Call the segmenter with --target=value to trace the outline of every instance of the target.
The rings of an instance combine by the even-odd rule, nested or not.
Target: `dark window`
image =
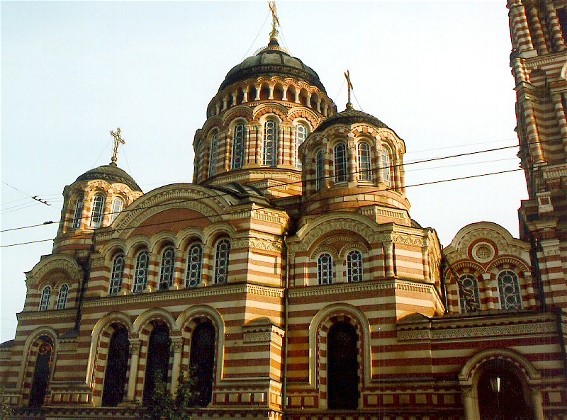
[[[35,366],[30,394],[29,405],[31,407],[39,407],[43,406],[49,382],[51,362],[52,352],[52,344],[43,341],[39,346]]]
[[[215,330],[212,324],[208,323],[201,323],[195,329],[192,338],[191,344],[190,361],[191,371],[197,375],[197,390],[199,394],[197,400],[199,406],[207,406],[210,402],[212,398],[213,377],[214,371],[215,347]]]
[[[157,325],[152,331],[149,338],[146,369],[146,373],[144,386],[143,401],[146,406],[151,401],[157,383],[168,383],[168,371],[170,351],[170,341],[168,328],[164,325]]]
[[[359,377],[359,369],[357,355],[357,345],[358,339],[356,331],[352,325],[343,322],[333,325],[329,331],[328,338],[328,409],[358,409],[359,389],[358,391]]]
[[[107,365],[105,375],[102,402],[102,406],[116,406],[123,401],[126,382],[126,375],[128,366],[129,346],[128,333],[126,329],[118,326],[109,343]]]
[[[567,8],[564,8],[557,10],[557,14],[561,28],[563,35],[564,40],[567,41]]]

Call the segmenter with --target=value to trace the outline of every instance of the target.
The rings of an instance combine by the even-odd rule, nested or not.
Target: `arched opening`
[[[156,322],[155,326],[150,335],[149,339],[147,356],[146,371],[144,386],[143,401],[144,405],[150,403],[157,385],[168,382],[168,372],[170,353],[170,345],[169,330],[165,324]]]
[[[511,364],[500,359],[489,361],[483,365],[483,369],[478,381],[478,399],[480,418],[483,420],[505,419],[524,420],[534,419],[534,412],[526,397],[525,388],[519,378],[516,368]]]
[[[114,324],[114,332],[109,342],[107,363],[104,381],[104,386],[102,398],[102,406],[116,406],[123,401],[125,390],[127,369],[128,367],[129,346],[128,331],[120,324]]]
[[[358,336],[355,329],[352,325],[345,322],[341,322],[332,326],[329,331],[327,344],[328,350],[328,373],[327,377],[328,395],[328,409],[356,409],[358,406],[359,394],[359,366],[357,354],[358,354]]]
[[[53,342],[47,337],[45,336],[40,338],[40,342],[37,350],[37,354],[30,393],[29,402],[29,407],[39,407],[43,406],[47,392],[50,377],[53,352]]]
[[[260,93],[260,100],[267,100],[269,97],[269,92],[270,94],[269,87],[265,85],[264,84],[261,88]]]
[[[215,327],[209,322],[206,322],[198,324],[192,335],[190,358],[190,371],[197,376],[197,390],[199,394],[197,400],[197,406],[206,406],[211,402],[212,394],[214,370],[215,350]]]

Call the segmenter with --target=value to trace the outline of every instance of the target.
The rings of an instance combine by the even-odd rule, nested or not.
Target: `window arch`
[[[119,254],[114,257],[111,276],[109,295],[113,296],[118,294],[121,290],[124,276],[125,258],[124,254]]]
[[[124,200],[120,197],[115,197],[113,201],[111,214],[110,217],[110,222],[112,223],[123,209],[124,205]]]
[[[472,312],[481,310],[481,306],[477,279],[473,275],[469,274],[464,274],[457,279],[458,288],[459,294],[459,299],[461,310],[464,313]]]
[[[75,204],[74,214],[73,218],[72,227],[74,229],[76,229],[80,228],[82,219],[82,214],[84,206],[84,197],[82,194],[77,198],[77,202]]]
[[[263,164],[267,166],[277,166],[277,145],[278,129],[278,125],[276,121],[270,119],[265,122],[264,127],[264,133],[263,156]]]
[[[344,322],[339,322],[331,327],[328,334],[328,358],[327,362],[328,405],[328,409],[356,409],[358,406],[359,392],[358,388],[359,382],[358,339],[358,335],[355,328],[351,324]]]
[[[347,182],[347,152],[346,143],[340,142],[334,146],[334,168],[335,182]]]
[[[520,288],[517,274],[510,270],[503,270],[498,275],[498,283],[501,307],[503,309],[521,309],[522,307]]]
[[[41,311],[45,311],[49,309],[49,305],[51,294],[51,288],[50,286],[46,286],[42,289],[39,307],[40,312]]]
[[[138,255],[136,259],[136,266],[134,276],[133,293],[141,293],[146,288],[148,279],[149,257],[149,251],[141,251]]]
[[[59,289],[59,292],[57,301],[56,305],[56,309],[64,309],[66,306],[68,297],[69,287],[67,284],[63,284]]]
[[[106,369],[104,379],[104,385],[102,397],[102,406],[116,406],[123,401],[125,392],[126,378],[128,366],[129,346],[128,331],[122,325],[118,324],[114,326],[115,330],[110,339],[108,350],[108,357],[106,365]]]
[[[218,158],[218,134],[216,131],[212,136],[210,144],[209,162],[208,175],[210,177],[214,175],[216,171],[216,169]]]
[[[209,322],[205,322],[197,325],[192,335],[191,343],[190,362],[190,369],[195,372],[198,379],[197,384],[198,396],[197,401],[197,405],[203,407],[211,403],[214,371],[215,349],[215,327]]]
[[[329,284],[333,283],[333,260],[331,255],[327,253],[324,253],[318,256],[317,263],[317,276],[319,285],[325,284]]]
[[[359,180],[372,181],[372,175],[371,164],[372,166],[371,158],[371,154],[370,145],[365,142],[358,142],[358,176]]]
[[[104,201],[104,196],[101,194],[96,194],[93,199],[90,224],[92,227],[97,228],[101,226],[103,219]]]
[[[202,263],[203,249],[200,243],[195,244],[191,245],[188,251],[187,263],[186,280],[186,287],[197,287],[200,283],[202,279]]]
[[[316,156],[316,176],[315,183],[316,191],[320,191],[323,187],[325,178],[324,169],[324,154],[323,150],[319,150]]]
[[[214,271],[215,284],[226,284],[227,282],[229,262],[230,252],[230,241],[226,238],[224,238],[219,240],[216,244],[215,251],[215,273]]]
[[[380,169],[382,176],[382,181],[389,185],[391,182],[391,166],[390,153],[386,148],[382,148],[380,155]]]
[[[246,130],[244,122],[239,122],[234,126],[233,135],[232,159],[231,166],[232,169],[238,169],[242,167],[244,163],[246,144]]]
[[[306,138],[308,134],[308,128],[306,124],[302,123],[298,123],[296,126],[296,136],[295,141],[296,145],[295,152],[295,165],[297,169],[302,167],[301,161],[299,155],[299,148]]]
[[[160,324],[155,326],[150,335],[148,341],[147,360],[143,396],[143,404],[146,405],[152,401],[152,397],[156,388],[159,383],[168,383],[168,373],[170,354],[170,343],[169,330],[165,324]]]
[[[361,282],[363,279],[363,257],[361,252],[357,250],[353,250],[347,254],[347,281],[350,283],[357,282]]]
[[[167,246],[162,253],[161,265],[160,270],[159,290],[168,290],[173,284],[174,273],[175,259],[175,249],[171,246]]]

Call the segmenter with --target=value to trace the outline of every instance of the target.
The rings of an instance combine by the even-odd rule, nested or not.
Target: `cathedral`
[[[191,375],[195,398],[183,418],[204,419],[525,419],[567,419],[567,0],[507,0],[512,46],[510,64],[515,83],[518,142],[529,198],[519,203],[520,239],[496,223],[482,222],[465,225],[443,249],[434,229],[421,227],[411,216],[405,187],[404,140],[379,118],[356,109],[349,100],[344,110],[332,101],[316,71],[280,46],[275,6],[271,4],[273,23],[267,46],[230,69],[206,108],[206,120],[195,134],[193,183],[169,184],[144,193],[133,178],[118,165],[121,130],[112,131],[114,149],[110,163],[87,171],[63,189],[64,202],[52,251],[26,273],[27,294],[14,339],[0,344],[0,382],[3,402],[11,412],[10,419],[142,418],[159,386],[175,397]]]

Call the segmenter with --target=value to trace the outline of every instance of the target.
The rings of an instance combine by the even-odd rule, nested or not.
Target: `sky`
[[[271,20],[266,2],[48,2],[1,2],[1,85],[0,342],[15,338],[17,312],[22,311],[26,293],[25,276],[51,250],[61,212],[63,188],[89,169],[109,163],[112,152],[110,131],[120,127],[126,143],[119,151],[118,163],[147,192],[167,184],[192,181],[194,131],[204,125],[206,108],[229,70],[267,44]],[[506,1],[396,1],[360,2],[277,2],[281,44],[316,71],[340,112],[348,100],[343,72],[349,70],[354,89],[353,106],[382,120],[405,141],[407,152],[405,156],[407,195],[412,205],[410,214],[419,224],[436,229],[442,245],[447,246],[460,229],[473,222],[490,221],[500,224],[518,238],[517,208],[527,196],[523,173],[518,170],[514,83],[509,66],[510,42]],[[426,164],[414,162],[444,157]],[[500,171],[513,171],[497,175],[484,175]],[[480,177],[446,181],[476,175]]]

